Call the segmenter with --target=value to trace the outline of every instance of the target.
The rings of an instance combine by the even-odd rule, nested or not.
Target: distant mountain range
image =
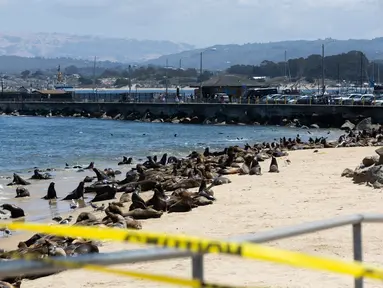
[[[263,43],[252,43],[241,45],[217,45],[203,49],[197,49],[192,45],[167,41],[159,41],[111,38],[95,36],[82,36],[53,33],[21,34],[8,34],[0,33],[0,72],[14,72],[23,70],[52,69],[60,65],[64,68],[70,65],[81,67],[92,67],[94,56],[97,56],[97,66],[108,68],[119,66],[124,67],[128,64],[165,66],[167,61],[169,66],[189,68],[200,68],[200,52],[203,51],[203,69],[216,70],[223,70],[235,64],[243,64],[258,65],[265,60],[277,62],[284,61],[285,51],[288,59],[304,57],[314,54],[321,54],[321,45],[325,42],[325,55],[333,55],[355,50],[364,52],[370,60],[383,59],[383,38],[377,38],[370,40],[338,40],[330,39],[310,41],[304,40]]]
[[[87,36],[71,35],[55,33],[15,34],[8,34],[0,33],[0,55],[28,57],[41,57],[48,58],[65,57],[77,59],[93,59],[95,55],[100,60],[107,60],[117,62],[140,62],[155,58],[165,54],[171,54],[195,48],[194,46],[182,43],[176,43],[169,41],[160,41],[142,40],[118,38],[110,38],[95,36]]]
[[[307,57],[313,54],[322,54],[321,47],[324,42],[325,46],[325,55],[329,56],[344,53],[355,50],[364,52],[369,60],[383,59],[383,38],[376,38],[371,40],[338,40],[330,39],[310,41],[304,40],[263,43],[252,43],[241,45],[218,45],[203,49],[197,49],[164,56],[144,62],[145,64],[164,65],[167,59],[170,66],[178,67],[180,59],[183,67],[200,68],[200,52],[204,50],[203,57],[203,69],[222,70],[237,64],[258,65],[265,60],[276,62],[284,61],[285,51],[288,59]]]

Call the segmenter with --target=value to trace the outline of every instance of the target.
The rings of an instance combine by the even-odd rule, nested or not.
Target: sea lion
[[[116,174],[114,170],[111,168],[108,168],[104,169],[104,172],[106,176],[114,178]]]
[[[130,193],[123,193],[120,197],[119,202],[122,203],[126,203],[131,202],[131,197]]]
[[[126,176],[124,180],[120,181],[117,182],[118,185],[124,185],[133,182],[137,182],[139,178],[139,174],[135,170],[131,170],[126,173]]]
[[[94,167],[94,162],[92,162],[85,168],[83,169],[93,169]]]
[[[15,288],[17,287],[9,283],[4,281],[0,281],[0,288]]]
[[[133,192],[131,197],[132,203],[129,208],[129,211],[131,211],[139,208],[144,209],[148,208],[147,207],[144,200],[139,196],[139,192],[138,194],[135,190],[135,192]]]
[[[248,175],[250,171],[252,162],[254,158],[253,155],[249,154],[247,154],[244,159],[244,162],[241,167],[239,171],[239,174],[242,175]]]
[[[260,166],[258,161],[255,157],[251,165],[251,168],[249,174],[250,175],[262,175],[261,170],[261,166]]]
[[[160,218],[163,214],[163,212],[161,211],[157,211],[151,208],[141,209],[142,208],[138,208],[123,214],[124,217],[131,217],[134,219],[138,220],[142,220],[154,218]]]
[[[8,204],[4,204],[0,206],[3,210],[6,210],[10,212],[11,214],[11,218],[16,218],[25,217],[25,214],[23,209],[15,205]]]
[[[97,195],[89,202],[97,202],[102,201],[115,199],[115,198],[117,191],[116,187],[107,185],[108,186],[105,186],[97,192]]]
[[[30,197],[30,192],[24,187],[17,187],[16,190],[16,194],[15,198]]]
[[[154,210],[166,212],[167,208],[166,196],[165,196],[164,192],[157,188],[155,188],[154,191],[154,193],[151,199],[150,199],[145,203],[147,207],[150,207],[151,206]]]
[[[231,183],[231,180],[225,177],[220,176],[218,177],[213,179],[212,184],[213,186],[217,186],[225,184],[227,184]]]
[[[209,200],[216,200],[213,196],[214,193],[210,190],[208,190],[206,181],[207,180],[203,179],[199,188],[199,190],[196,196],[197,197],[201,197],[201,196]]]
[[[37,180],[45,180],[52,179],[52,176],[48,173],[41,174],[38,169],[35,169],[34,171],[34,175],[32,175],[30,179]]]
[[[49,186],[47,191],[47,195],[43,197],[42,198],[42,199],[49,200],[53,199],[57,199],[57,194],[55,188],[55,183],[53,182],[51,182]]]
[[[269,170],[270,173],[279,173],[278,165],[277,160],[273,155],[271,161],[271,162]]]
[[[74,190],[63,199],[61,200],[77,200],[84,197],[84,182],[81,181],[76,189]]]
[[[129,158],[129,159],[125,156],[123,156],[123,160],[118,163],[118,165],[128,165],[132,164],[132,157]]]
[[[96,215],[95,217],[92,213],[88,212],[82,212],[82,214],[81,212],[77,218],[75,223],[78,223],[84,221],[97,221]]]
[[[85,183],[89,183],[93,182],[93,180],[97,177],[93,176],[95,177],[87,176],[86,176],[83,181]]]
[[[106,173],[96,168],[93,168],[93,170],[95,173],[97,177],[98,182],[99,181],[110,180],[110,178],[107,174],[106,176]]]
[[[139,185],[141,186],[141,190],[142,192],[149,191],[154,189],[158,182],[153,180],[142,180],[144,181],[132,182],[118,187],[118,192],[133,192],[137,186],[138,185]]]
[[[12,182],[8,183],[7,186],[18,185],[30,185],[31,183],[25,180],[18,175],[19,174],[14,173],[13,175],[13,179]]]

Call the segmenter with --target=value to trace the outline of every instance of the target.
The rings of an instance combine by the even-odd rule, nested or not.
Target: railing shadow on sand
[[[352,225],[353,257],[355,261],[362,261],[362,223],[383,223],[383,214],[356,214],[354,215],[342,216],[334,218],[274,229],[264,232],[238,237],[228,239],[229,241],[241,243],[242,242],[263,243],[288,238],[344,226]],[[204,274],[204,255],[181,251],[180,250],[163,248],[148,248],[149,249],[126,250],[128,251],[99,254],[91,254],[70,258],[63,258],[62,260],[85,264],[94,264],[103,266],[142,262],[165,260],[191,257],[192,261],[192,277],[203,282]],[[0,278],[22,275],[38,275],[62,271],[63,268],[53,266],[46,263],[22,260],[0,262]],[[356,278],[354,281],[354,288],[363,288],[364,284],[363,278]],[[60,260],[59,256],[56,260]]]

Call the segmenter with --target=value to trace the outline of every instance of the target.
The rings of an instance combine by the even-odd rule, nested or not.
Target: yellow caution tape
[[[153,274],[146,273],[105,267],[100,265],[85,264],[62,260],[57,260],[51,257],[47,258],[36,258],[33,254],[20,256],[13,255],[12,259],[20,259],[34,261],[38,261],[46,263],[55,266],[57,266],[69,269],[83,269],[96,272],[101,272],[120,276],[136,278],[140,280],[147,280],[149,281],[180,286],[200,288],[241,288],[238,286],[233,286],[216,284],[203,282],[199,280],[195,279],[188,279],[179,277],[175,277],[163,275]]]
[[[352,275],[356,278],[369,278],[383,280],[383,269],[369,266],[356,261],[352,262],[308,255],[302,253],[284,250],[251,243],[236,243],[224,241],[205,239],[181,235],[172,235],[132,230],[124,230],[113,228],[105,228],[55,225],[51,226],[42,224],[20,223],[6,223],[2,222],[0,227],[7,227],[12,230],[23,230],[66,237],[78,237],[96,240],[110,240],[126,242],[138,244],[150,244],[165,247],[182,249],[197,253],[208,253],[236,255],[245,258],[267,261],[299,267],[327,271],[342,274]]]

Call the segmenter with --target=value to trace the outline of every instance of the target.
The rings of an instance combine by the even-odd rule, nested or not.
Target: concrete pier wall
[[[185,117],[193,117],[197,116],[202,123],[205,119],[222,121],[250,123],[254,122],[274,124],[280,124],[283,119],[299,119],[301,123],[306,125],[315,123],[324,126],[339,127],[345,120],[356,121],[362,118],[371,117],[374,123],[383,123],[383,107],[367,106],[339,106],[317,105],[269,105],[227,104],[161,104],[139,103],[88,103],[80,102],[76,103],[54,102],[0,102],[0,110],[9,113],[16,110],[25,115],[45,115],[51,112],[54,115],[59,115],[70,116],[74,114],[90,115],[90,117],[96,117],[105,113],[109,116],[113,117],[119,114],[126,116],[134,114],[139,119],[149,112],[153,121],[154,118]]]

